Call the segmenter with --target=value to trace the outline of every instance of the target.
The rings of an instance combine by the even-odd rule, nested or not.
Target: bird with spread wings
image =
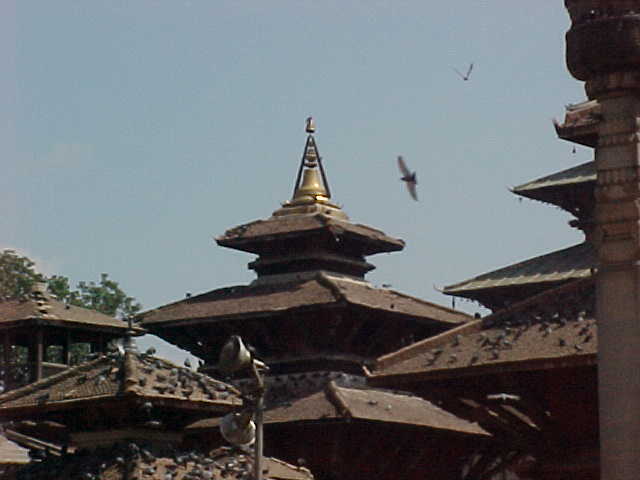
[[[469,79],[474,66],[474,65],[475,64],[471,63],[468,68],[466,74],[461,73],[458,69],[452,67],[455,72],[465,81],[468,81]]]
[[[397,157],[398,166],[402,175],[401,180],[405,182],[410,195],[414,200],[418,201],[416,188],[417,182],[416,172],[410,172],[402,156]]]

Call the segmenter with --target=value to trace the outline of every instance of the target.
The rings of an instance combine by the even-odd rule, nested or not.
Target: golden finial
[[[309,116],[306,120],[306,132],[310,134],[314,133],[316,128],[315,123],[313,119],[313,117]]]
[[[349,219],[338,207],[330,202],[331,195],[319,152],[313,134],[317,130],[313,117],[306,117],[305,128],[307,138],[294,187],[293,195],[291,201],[284,203],[282,208],[274,212],[274,216],[302,213],[311,213],[321,211],[343,219]]]

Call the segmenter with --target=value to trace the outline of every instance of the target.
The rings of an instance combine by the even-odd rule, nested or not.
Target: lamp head
[[[252,420],[252,413],[247,411],[244,412],[228,414],[221,418],[220,427],[221,433],[224,439],[230,443],[237,446],[249,446],[255,442],[256,425]]]

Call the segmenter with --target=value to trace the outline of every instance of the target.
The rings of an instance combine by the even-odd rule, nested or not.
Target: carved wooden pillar
[[[43,375],[44,344],[43,327],[38,327],[29,348],[29,358],[31,373],[31,377],[30,381],[33,382],[42,379]]]
[[[574,77],[585,82],[586,94],[600,103],[602,119],[599,124],[599,136],[595,158],[597,177],[594,239],[598,254],[598,269],[596,279],[596,314],[598,321],[599,349],[598,364],[601,479],[606,480],[628,480],[640,478],[640,456],[637,449],[640,436],[640,166],[640,18],[640,0],[564,0],[573,24],[567,34],[567,66]]]
[[[596,197],[596,243],[598,254],[598,269],[596,287],[596,314],[599,336],[599,395],[602,478],[606,480],[640,478],[640,458],[637,447],[640,436],[640,274],[640,190],[639,186],[640,156],[638,151],[640,107],[640,98],[636,95],[626,95],[601,99],[603,119],[596,155],[597,178]]]

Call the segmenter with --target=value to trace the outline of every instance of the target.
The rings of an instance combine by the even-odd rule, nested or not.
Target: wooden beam
[[[42,379],[43,373],[42,365],[44,358],[44,338],[43,331],[42,327],[39,327],[36,332],[35,340],[34,344],[35,354],[35,366],[34,371],[35,381]]]

